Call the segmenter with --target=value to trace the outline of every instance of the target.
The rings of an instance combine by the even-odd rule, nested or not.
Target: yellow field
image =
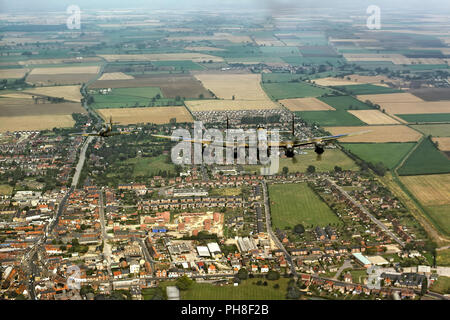
[[[176,118],[178,122],[194,122],[192,117],[185,107],[174,106],[172,107],[154,107],[132,108],[120,108],[98,109],[98,113],[105,119],[112,117],[114,121],[124,125],[128,124],[147,123],[162,124],[169,123],[171,118]]]
[[[26,69],[22,69],[16,68],[18,69],[0,69],[0,79],[19,79],[25,76],[25,74],[30,70]]]
[[[428,175],[406,176],[401,176],[400,179],[421,203],[426,206],[436,206],[450,204],[450,174],[438,174],[434,175]]]
[[[362,131],[371,130],[371,132],[359,135],[352,136],[340,139],[339,141],[344,142],[372,142],[376,143],[391,142],[405,142],[418,141],[422,135],[420,133],[406,126],[402,125],[387,125],[385,126],[370,126],[348,127],[325,127],[326,130],[330,132],[334,135],[340,134],[357,132]]]
[[[49,96],[54,97],[62,97],[67,100],[70,101],[80,102],[82,97],[80,90],[80,86],[76,85],[71,86],[65,86],[43,87],[38,87],[30,89],[23,90],[23,92],[32,94]]]
[[[22,131],[39,130],[52,129],[55,127],[61,128],[64,127],[72,127],[75,123],[71,115],[40,115],[38,116],[18,116],[12,117],[0,118],[0,132],[13,131]]]
[[[409,114],[432,113],[450,113],[450,105],[449,101],[425,101],[409,93],[393,93],[391,94],[360,95],[356,97],[362,101],[370,100],[373,103],[378,104],[388,113],[393,115],[396,114]]]
[[[399,124],[399,122],[387,115],[383,113],[378,110],[348,110],[348,112],[352,114],[358,118],[362,121],[370,125],[387,124]]]
[[[286,99],[280,100],[278,101],[291,111],[310,111],[331,110],[335,110],[334,108],[316,98],[295,98],[293,99]]]
[[[394,103],[407,102],[412,103],[419,102],[423,102],[424,100],[410,93],[390,93],[389,94],[385,94],[363,95],[358,95],[357,98],[362,101],[364,101],[368,100],[375,104],[390,103]]]
[[[266,94],[260,86],[261,76],[260,74],[195,74],[196,78],[201,81],[204,87],[210,90],[220,99],[232,99],[233,95],[238,100],[270,100]]]
[[[279,105],[269,100],[219,100],[201,100],[185,101],[185,105],[188,107],[191,112],[212,111],[238,110],[250,110],[273,109],[278,109],[281,107]]]
[[[79,66],[75,67],[64,67],[38,68],[34,68],[30,73],[30,75],[51,75],[74,74],[95,74],[99,72],[100,68],[99,66]]]
[[[374,76],[350,75],[343,78],[338,78],[330,77],[311,80],[319,85],[326,86],[352,85],[359,84],[370,84],[384,86],[388,86],[383,82],[393,82],[397,83],[400,81],[393,79],[389,79],[388,77],[380,75]]]
[[[97,80],[125,80],[134,79],[134,77],[130,75],[128,75],[122,72],[113,72],[111,73],[105,73]]]
[[[437,138],[433,137],[432,140],[438,143],[438,148],[443,151],[450,151],[450,137],[441,137]]]
[[[199,62],[212,60],[214,62],[222,62],[223,58],[210,55],[206,54],[196,53],[169,53],[165,54],[129,54],[107,55],[99,55],[110,62],[113,61],[163,61],[186,60],[191,60],[195,62]]]

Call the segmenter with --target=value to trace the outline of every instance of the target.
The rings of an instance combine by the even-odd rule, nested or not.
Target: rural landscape
[[[203,8],[137,8],[101,6],[64,6],[33,11],[0,3],[0,299],[15,300],[448,300],[450,293],[450,12],[449,6],[422,8],[381,6],[381,26],[371,26],[368,5],[299,7],[295,2],[274,0],[235,8],[224,3],[220,10],[205,4]],[[172,134],[177,129],[193,130],[200,121],[204,129],[280,131],[280,150],[276,155],[277,171],[266,175],[269,165],[245,163],[174,163]],[[189,140],[187,144],[202,151],[212,141]]]

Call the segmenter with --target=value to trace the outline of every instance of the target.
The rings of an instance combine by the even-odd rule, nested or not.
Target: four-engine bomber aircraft
[[[371,130],[335,135],[319,137],[315,137],[306,139],[299,139],[295,137],[295,127],[294,116],[293,118],[291,131],[279,131],[279,133],[289,132],[292,136],[290,139],[274,142],[267,140],[267,156],[269,157],[271,153],[271,149],[277,147],[282,150],[287,158],[292,158],[295,162],[295,148],[307,145],[314,145],[315,147],[314,151],[317,155],[317,160],[321,160],[321,155],[325,152],[325,147],[329,142],[333,142],[339,139],[346,137],[363,134],[371,132]],[[232,142],[232,143],[224,141],[217,145],[215,144],[214,140],[202,139],[185,139],[181,137],[151,134],[152,136],[160,138],[169,139],[173,141],[183,141],[193,143],[201,143],[203,147],[210,145],[219,147],[228,148],[226,147],[234,148],[235,158],[237,153],[236,149],[240,147],[249,148],[249,144],[245,143]],[[263,127],[258,127],[256,131],[263,130]],[[266,131],[268,135],[273,133],[270,131]],[[227,120],[227,131],[228,129],[228,118]]]
[[[87,136],[92,136],[107,137],[125,134],[131,134],[132,132],[112,131],[113,124],[111,116],[110,119],[109,123],[103,123],[102,127],[98,132],[86,133],[74,133],[70,135]]]

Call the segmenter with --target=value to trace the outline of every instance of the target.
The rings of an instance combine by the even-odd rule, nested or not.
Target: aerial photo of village
[[[0,6],[0,300],[449,300],[450,290],[450,4],[446,1],[342,1],[289,1],[285,0],[171,1],[1,1]],[[205,130],[251,132],[279,138],[276,144],[268,142],[269,164],[261,162],[266,154],[258,149],[258,162],[181,162],[215,145],[217,150],[234,149],[234,161],[239,150],[250,153],[251,145],[217,145],[208,137],[179,140],[171,138],[177,129],[192,133],[198,123]],[[192,155],[172,156],[178,142],[192,149]]]

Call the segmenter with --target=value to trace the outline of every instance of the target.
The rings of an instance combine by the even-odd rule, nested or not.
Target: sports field
[[[166,171],[171,173],[175,173],[174,166],[169,157],[164,155],[161,155],[157,157],[146,157],[134,158],[126,160],[122,162],[125,165],[133,165],[133,177],[142,176],[148,176],[157,175],[161,171]]]
[[[293,227],[298,224],[302,224],[305,226],[325,226],[329,224],[339,224],[341,223],[337,216],[332,211],[309,187],[305,182],[298,184],[281,184],[269,185],[269,192],[272,223],[274,228],[284,229],[286,227]]]
[[[411,149],[416,143],[343,143],[342,146],[346,149],[366,162],[370,162],[374,164],[381,162],[388,168],[391,169],[395,167],[401,160]]]

